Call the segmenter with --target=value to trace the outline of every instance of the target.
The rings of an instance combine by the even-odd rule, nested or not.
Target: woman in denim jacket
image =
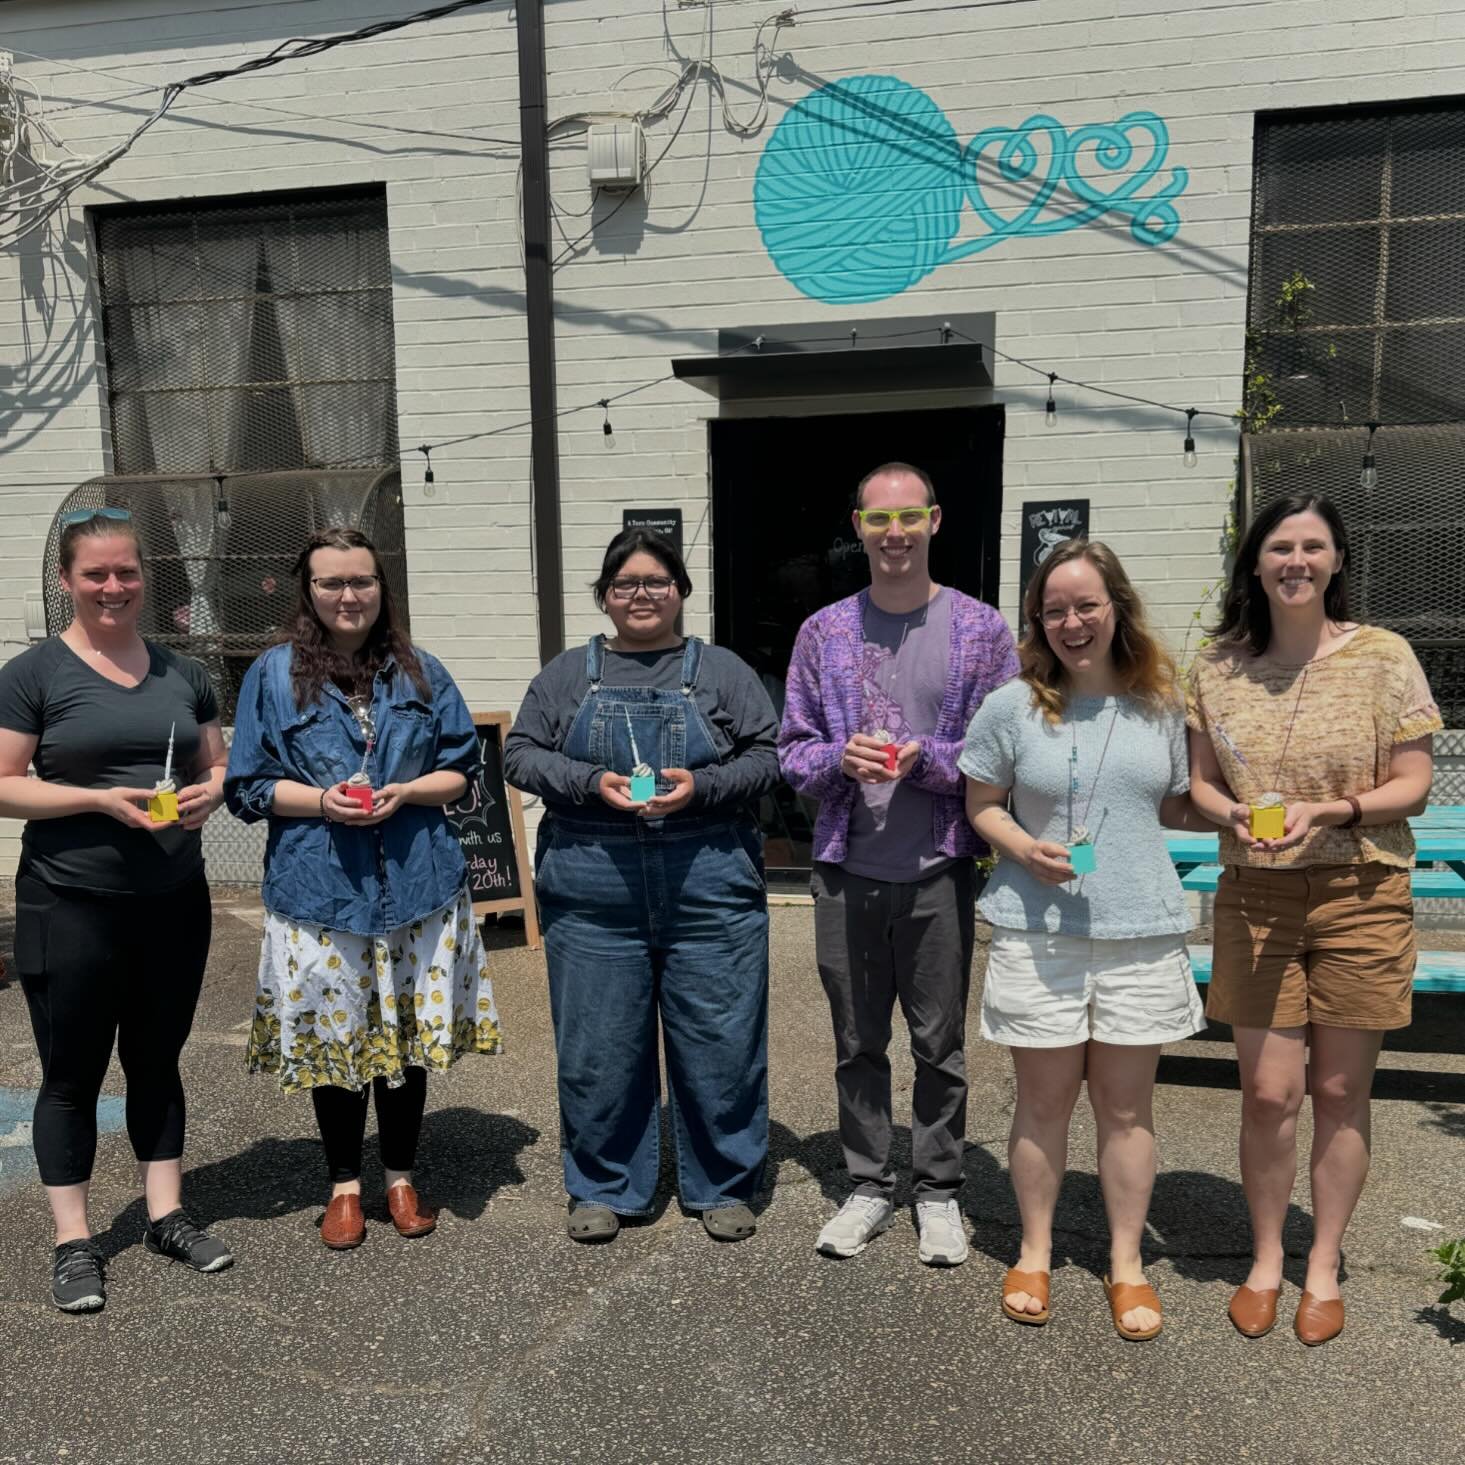
[[[277,1075],[282,1092],[310,1089],[334,1189],[320,1232],[327,1247],[346,1250],[364,1241],[360,1175],[368,1090],[374,1094],[389,1213],[402,1236],[421,1236],[435,1227],[435,1212],[419,1200],[410,1180],[425,1102],[427,1068],[444,1070],[463,1052],[499,1052],[500,1035],[483,948],[474,920],[463,857],[442,806],[462,796],[478,769],[478,745],[469,712],[442,664],[410,643],[398,626],[379,556],[369,540],[354,530],[329,529],[314,535],[298,559],[299,599],[289,638],[257,659],[242,685],[225,786],[229,807],[242,821],[269,820],[263,893],[266,915],[248,1068]]]

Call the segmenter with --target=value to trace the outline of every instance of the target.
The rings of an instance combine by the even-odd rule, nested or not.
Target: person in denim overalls
[[[749,1203],[758,1193],[767,1152],[767,913],[759,831],[747,806],[777,783],[776,718],[755,673],[730,652],[678,634],[676,618],[691,584],[674,545],[647,530],[627,530],[611,543],[595,594],[617,632],[561,654],[532,683],[505,748],[507,778],[546,802],[536,853],[536,885],[544,926],[558,1064],[562,1156],[570,1208],[568,1234],[579,1241],[610,1240],[624,1217],[651,1214],[659,1173],[658,1015],[664,1037],[680,1198],[717,1239],[742,1240],[755,1230]],[[655,796],[632,782],[638,764],[655,772]]]

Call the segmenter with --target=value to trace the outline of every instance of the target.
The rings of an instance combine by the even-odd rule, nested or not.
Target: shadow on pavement
[[[231,1219],[270,1219],[313,1208],[322,1214],[329,1192],[321,1143],[316,1138],[265,1138],[227,1159],[185,1169],[184,1196],[188,1211],[203,1228]],[[499,1188],[524,1182],[518,1162],[519,1152],[538,1141],[539,1131],[513,1117],[460,1107],[431,1111],[424,1117],[417,1180],[432,1202],[467,1220],[480,1217]],[[142,1242],[147,1215],[140,1197],[115,1217],[109,1229],[96,1239],[109,1259]],[[363,1156],[364,1206],[385,1215],[385,1203],[381,1196],[379,1156],[375,1136],[369,1134]]]
[[[1453,1316],[1446,1307],[1437,1305],[1419,1309],[1415,1312],[1415,1318],[1418,1323],[1431,1327],[1444,1339],[1454,1346],[1465,1343],[1465,1321]]]

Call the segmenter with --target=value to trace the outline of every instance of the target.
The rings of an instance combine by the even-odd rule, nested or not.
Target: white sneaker
[[[945,1201],[925,1201],[917,1203],[916,1208],[920,1240],[919,1259],[925,1264],[933,1266],[958,1266],[967,1259],[968,1249],[957,1201],[952,1199]]]
[[[856,1193],[850,1196],[837,1213],[823,1228],[816,1243],[816,1250],[823,1255],[842,1258],[854,1257],[864,1250],[871,1239],[890,1227],[894,1219],[894,1209],[890,1201],[884,1197]]]

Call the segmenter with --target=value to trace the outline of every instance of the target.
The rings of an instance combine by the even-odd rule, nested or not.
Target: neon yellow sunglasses
[[[937,505],[917,507],[907,507],[894,510],[880,509],[863,509],[855,511],[863,527],[873,532],[880,533],[887,532],[896,521],[904,531],[914,531],[928,527],[931,516]]]

